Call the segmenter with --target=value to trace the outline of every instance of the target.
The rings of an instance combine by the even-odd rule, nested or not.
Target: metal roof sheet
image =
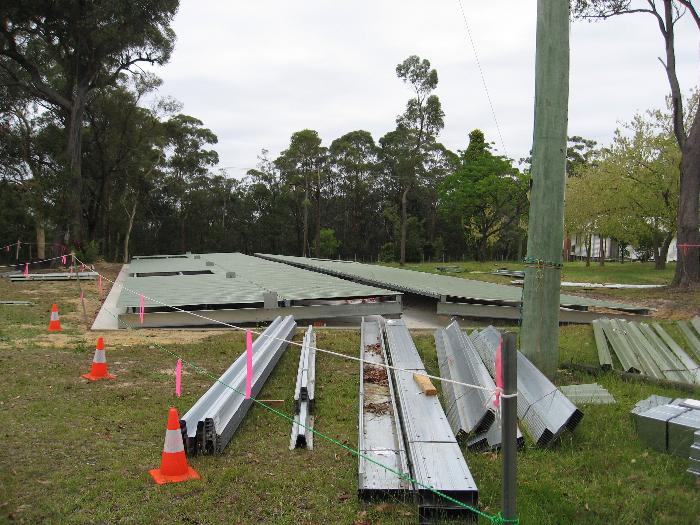
[[[437,298],[443,296],[475,301],[490,301],[498,303],[507,303],[520,304],[523,290],[518,287],[443,275],[434,274],[412,270],[346,261],[298,257],[294,256],[263,254],[254,254],[265,259],[289,263],[351,279],[355,279],[400,291]],[[561,294],[561,305],[565,306],[570,305],[591,306],[608,308],[638,310],[635,306],[583,297]]]
[[[124,287],[171,306],[264,303],[263,293],[276,292],[279,300],[301,301],[306,300],[327,300],[344,298],[388,296],[397,295],[395,291],[356,283],[335,277],[239,253],[212,253],[208,254],[189,254],[185,256],[137,257],[132,259]],[[119,298],[118,307],[138,308],[140,299],[139,295],[123,290]],[[204,271],[210,270],[212,274],[134,277],[142,273]],[[160,303],[144,298],[145,307],[160,307]],[[227,278],[232,272],[236,275]]]

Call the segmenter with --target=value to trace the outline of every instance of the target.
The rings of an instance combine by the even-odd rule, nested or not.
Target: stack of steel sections
[[[658,451],[671,453],[683,457],[688,457],[693,454],[694,434],[700,430],[700,401],[692,399],[677,399],[673,400],[659,396],[653,396],[638,403],[631,412],[632,417],[636,430],[642,441],[652,448]]]
[[[566,430],[573,431],[583,417],[583,413],[556,388],[522,353],[518,351],[518,416],[538,446],[546,446],[552,443]],[[470,336],[482,360],[491,374],[495,375],[494,365],[496,352],[500,339],[500,334],[494,327],[490,326],[481,331],[474,331]]]
[[[690,409],[676,405],[667,404],[657,406],[649,409],[641,414],[632,414],[636,420],[635,425],[638,435],[644,443],[653,449],[662,452],[668,451],[668,431],[669,421],[681,415],[690,410]]]
[[[241,355],[181,419],[180,423],[186,451],[188,455],[221,453],[253,403],[252,399],[245,398],[245,390],[247,371],[245,351]],[[254,398],[259,392],[294,334],[296,323],[291,315],[283,318],[278,316],[270,325],[253,343],[253,377],[251,394]]]
[[[361,327],[359,406],[359,446],[358,489],[359,497],[365,500],[390,497],[397,498],[408,496],[414,490],[413,484],[406,480],[410,476],[404,444],[404,438],[398,414],[393,384],[390,380],[387,369],[383,366],[372,366],[372,364],[387,365],[387,359],[381,327],[378,321],[363,319]]]
[[[561,386],[560,390],[572,403],[583,404],[612,404],[616,402],[613,396],[603,387],[597,384],[578,384],[572,385]]]
[[[694,441],[690,448],[689,457],[689,464],[687,472],[692,475],[700,477],[700,429],[694,433]]]
[[[475,350],[471,341],[462,332],[457,322],[453,321],[446,329],[437,330],[435,334],[436,345],[441,345],[444,358],[439,361],[441,376],[463,383],[480,386],[487,390],[471,388],[451,383],[451,395],[453,400],[447,408],[446,412],[452,428],[458,438],[486,432],[494,422],[495,418],[492,395],[495,388],[494,382]]]
[[[299,448],[313,449],[313,416],[315,392],[315,369],[316,347],[316,336],[311,325],[307,329],[304,337],[300,355],[294,399],[295,407],[295,413],[290,442],[290,449]]]
[[[623,370],[630,373],[641,373],[642,367],[636,354],[630,345],[626,335],[626,330],[618,323],[616,319],[601,319],[600,323],[606,336],[610,342],[615,353],[622,366]]]
[[[700,359],[700,338],[695,334],[686,321],[677,321],[677,325],[683,334],[692,350],[697,358]]]
[[[695,361],[676,343],[660,324],[654,322],[653,327],[654,329],[665,343],[670,350],[675,356],[685,370],[681,369],[680,370],[687,373],[690,376],[688,382],[695,384],[700,384],[700,369]]]
[[[437,396],[426,396],[413,377],[413,373],[426,374],[425,369],[407,328],[403,320],[387,320],[385,326],[391,365],[403,370],[392,370],[399,407],[399,412],[404,430],[410,463],[419,497],[419,513],[423,517],[442,512],[465,514],[474,520],[477,516],[471,511],[438,495],[429,487],[474,508],[478,499],[478,490]]]

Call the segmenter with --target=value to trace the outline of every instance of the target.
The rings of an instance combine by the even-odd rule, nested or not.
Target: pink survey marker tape
[[[29,268],[28,263],[25,263],[24,276],[26,279],[29,275]]]
[[[182,360],[178,358],[176,366],[176,380],[175,389],[177,397],[181,397],[181,390],[182,368]]]
[[[61,258],[62,265],[66,266],[66,255],[62,255]]]
[[[500,398],[503,386],[502,361],[502,338],[500,338],[496,353],[495,362],[495,380],[497,388],[495,392],[494,405],[495,407],[499,407],[500,403]]]
[[[140,293],[140,304],[139,311],[140,323],[143,324],[144,320],[144,314],[145,304],[144,295]]]
[[[245,398],[250,400],[251,396],[252,383],[253,367],[252,360],[253,356],[252,347],[252,333],[249,329],[246,332],[246,344],[247,366],[246,389]]]
[[[100,295],[102,294],[103,290],[102,279],[102,275],[100,274],[98,274],[98,290]]]

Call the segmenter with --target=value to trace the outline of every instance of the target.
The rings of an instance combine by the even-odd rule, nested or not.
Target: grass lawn
[[[186,367],[181,398],[174,397],[174,358],[153,345],[153,340],[218,376],[242,352],[243,334],[223,331],[174,331],[150,330],[104,334],[110,371],[117,375],[117,381],[90,383],[78,377],[89,369],[97,334],[85,332],[75,283],[12,283],[0,279],[0,298],[35,301],[35,306],[0,306],[0,410],[4,417],[4,453],[0,458],[0,523],[148,523],[393,524],[418,522],[414,505],[395,501],[364,505],[357,500],[357,459],[345,450],[316,436],[313,451],[288,451],[291,423],[254,405],[222,456],[198,456],[189,462],[202,476],[202,480],[163,486],[154,485],[147,471],[159,465],[168,407],[174,405],[184,414],[213,381]],[[615,405],[583,407],[585,416],[580,426],[551,449],[536,449],[530,441],[519,457],[519,513],[522,524],[601,523],[696,523],[700,511],[699,485],[685,473],[686,460],[652,451],[638,442],[628,411],[639,400],[653,394],[681,397],[683,392],[642,384],[626,383],[609,374],[596,379],[619,400]],[[358,364],[323,354],[317,354],[316,429],[354,448],[357,444]],[[480,491],[480,509],[493,514],[500,509],[500,459],[498,455],[464,453]],[[298,354],[297,347],[289,347],[259,397],[285,399],[284,412],[291,413]],[[595,365],[597,356],[590,326],[561,328],[561,360]],[[352,330],[319,330],[318,347],[357,356],[360,333]],[[414,332],[414,339],[430,372],[438,372],[432,333]],[[51,302],[59,303],[64,333],[46,334]],[[588,375],[561,371],[560,383],[594,382]],[[98,298],[94,283],[87,286],[88,317],[94,315]]]

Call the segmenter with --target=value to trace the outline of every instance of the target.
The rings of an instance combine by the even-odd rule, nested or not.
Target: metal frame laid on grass
[[[664,342],[690,374],[690,382],[697,385],[700,384],[700,370],[699,366],[671,337],[660,324],[654,323],[652,326]]]
[[[244,397],[247,373],[246,351],[244,351],[239,357],[181,419],[180,424],[187,455],[204,454],[221,454],[254,401]],[[256,397],[295,333],[296,323],[291,315],[283,318],[278,316],[263,333],[253,342],[253,378],[251,392],[252,397]]]
[[[422,519],[438,513],[457,513],[476,520],[476,514],[469,510],[441,497],[423,486],[429,486],[458,501],[476,508],[478,497],[478,490],[437,395],[426,396],[413,377],[413,373],[426,374],[425,369],[407,328],[403,320],[386,320],[385,327],[391,364],[406,371],[391,370],[399,405],[399,412],[404,430],[410,463],[414,478],[418,483],[416,488],[419,496],[419,513]]]
[[[610,342],[615,353],[622,366],[623,370],[629,373],[641,373],[642,367],[637,356],[630,346],[623,328],[620,328],[615,319],[601,319],[600,323],[607,338]]]
[[[290,449],[299,448],[306,448],[310,450],[313,448],[313,432],[309,429],[313,427],[313,415],[315,400],[315,370],[316,348],[316,337],[311,324],[305,333],[300,353],[294,399],[295,412],[290,441]]]
[[[486,432],[495,421],[495,411],[493,407],[493,399],[490,393],[495,390],[495,384],[474,348],[472,343],[462,332],[456,320],[445,329],[440,329],[435,332],[436,347],[441,344],[444,357],[439,362],[441,376],[464,383],[482,386],[488,390],[483,390],[452,384],[450,393],[452,398],[450,403],[447,407],[446,413],[452,429],[458,438],[465,438],[473,434],[480,434]]]
[[[520,352],[518,351],[517,373],[518,395],[518,417],[538,446],[546,446],[551,444],[566,430],[573,431],[583,417],[583,413]],[[471,338],[484,363],[491,374],[496,374],[494,365],[496,351],[501,337],[499,332],[494,327],[490,326],[483,330],[471,332]]]
[[[690,347],[693,351],[698,359],[700,359],[700,339],[695,335],[690,327],[686,321],[677,321],[677,325],[683,334]]]
[[[388,364],[381,327],[378,321],[363,319],[361,325],[359,403],[359,431],[358,496],[364,500],[379,499],[389,497],[405,498],[409,496],[414,490],[413,484],[366,458],[370,458],[408,477],[409,469],[404,443],[404,438],[399,418],[394,388],[386,368],[371,365],[375,363],[382,365]],[[366,375],[365,370],[373,370],[370,375]]]
[[[31,273],[27,276],[21,273],[10,276],[11,282],[49,281],[87,280],[95,280],[98,276],[97,272],[90,271],[88,272],[64,272],[42,273]]]
[[[612,357],[610,351],[600,320],[593,320],[592,326],[598,352],[599,360],[602,369],[606,370],[613,369]]]

